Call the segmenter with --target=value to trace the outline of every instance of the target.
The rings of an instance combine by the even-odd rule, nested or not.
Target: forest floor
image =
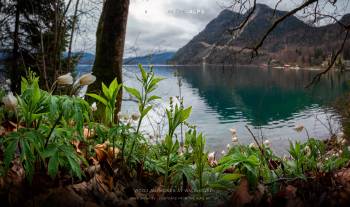
[[[32,183],[29,183],[25,178],[25,172],[20,163],[14,160],[12,166],[5,177],[0,177],[0,196],[1,206],[63,206],[67,207],[74,206],[84,206],[88,207],[99,206],[212,206],[307,206],[349,206],[350,202],[350,165],[336,171],[329,173],[321,173],[317,175],[313,175],[305,179],[296,178],[292,179],[282,179],[277,180],[279,188],[272,194],[269,189],[273,183],[260,184],[255,188],[250,187],[246,178],[242,177],[237,185],[237,188],[231,192],[226,192],[226,199],[222,200],[209,200],[201,202],[192,197],[186,192],[166,192],[162,191],[161,178],[141,171],[137,179],[130,177],[125,169],[121,168],[122,164],[120,160],[92,163],[85,171],[86,177],[81,181],[76,181],[72,178],[63,174],[53,181],[45,172],[39,172],[34,175]],[[329,153],[332,151],[332,140],[326,141]],[[0,161],[4,157],[1,152]]]

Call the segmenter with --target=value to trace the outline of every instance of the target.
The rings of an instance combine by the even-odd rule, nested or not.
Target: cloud
[[[142,55],[159,51],[175,51],[183,46],[197,34],[204,29],[206,25],[220,13],[232,0],[131,0],[130,3],[127,30],[125,49],[125,56],[129,56]],[[95,33],[97,25],[97,21],[92,21],[87,18],[82,20],[84,31],[75,42],[75,50],[85,50],[94,53],[95,47]],[[304,0],[296,0],[292,1],[283,1],[279,4],[278,9],[283,10],[288,10],[300,4]],[[338,0],[338,13],[345,13],[349,10],[348,1]],[[276,4],[277,0],[258,0],[259,3],[264,3],[272,7]],[[333,11],[335,8],[328,8],[329,11]],[[94,16],[98,16],[96,13]]]
[[[140,55],[157,51],[175,51],[185,44],[194,36],[202,30],[209,21],[217,16],[221,9],[214,0],[147,0],[135,0],[131,2],[128,20],[126,44],[126,56],[135,55],[135,51],[137,51],[137,55]]]

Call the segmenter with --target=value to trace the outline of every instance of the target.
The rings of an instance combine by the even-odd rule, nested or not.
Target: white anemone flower
[[[91,106],[91,110],[94,112],[97,111],[97,106],[96,102],[93,102]]]
[[[2,98],[2,102],[4,103],[6,109],[10,110],[15,111],[16,108],[18,104],[17,98],[14,96],[12,92],[9,92],[6,96]]]
[[[230,144],[227,144],[226,147],[228,150],[232,147],[231,146]]]
[[[89,74],[85,74],[81,76],[78,80],[80,85],[82,86],[87,85],[89,85],[96,81],[96,76],[92,75],[92,73],[87,73]]]
[[[67,73],[67,74],[59,76],[57,79],[57,84],[62,85],[72,85],[73,83],[73,76],[72,78],[71,73]]]

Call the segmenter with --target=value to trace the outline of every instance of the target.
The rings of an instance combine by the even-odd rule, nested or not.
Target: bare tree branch
[[[346,30],[346,34],[340,47],[334,56],[332,56],[331,61],[326,69],[319,73],[315,76],[314,77],[310,83],[305,87],[308,88],[315,83],[319,81],[321,77],[329,71],[330,71],[338,57],[343,50],[347,39],[348,39],[349,30],[350,29]]]
[[[274,22],[270,28],[265,33],[263,37],[262,37],[254,48],[250,48],[253,50],[253,54],[254,56],[254,52],[256,56],[258,54],[258,50],[263,44],[266,39],[275,28],[282,22],[287,18],[293,15],[299,11],[303,9],[316,2],[318,0],[308,0],[304,2],[304,3],[290,11],[276,20]]]

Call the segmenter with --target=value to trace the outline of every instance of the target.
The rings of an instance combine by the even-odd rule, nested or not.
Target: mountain
[[[246,14],[241,14],[228,10],[224,10],[214,19],[197,35],[188,43],[176,52],[170,63],[177,64],[200,64],[204,62],[212,64],[255,64],[266,63],[273,60],[282,63],[288,63],[304,65],[312,65],[321,64],[330,54],[338,49],[344,35],[342,28],[337,24],[331,24],[319,27],[311,26],[293,16],[288,17],[271,32],[260,49],[258,58],[251,59],[251,52],[242,48],[255,46],[276,19],[286,14],[286,12],[273,9],[263,4],[257,4],[256,9],[253,14],[244,27],[233,35],[228,32],[231,29],[237,27],[248,14],[249,10]],[[345,15],[340,21],[344,23],[350,21],[350,15]],[[344,55],[349,57],[350,52],[349,47],[345,47]]]
[[[135,64],[162,64],[167,64],[168,60],[172,58],[175,53],[176,52],[163,52],[165,53],[160,53],[147,55],[143,56],[126,58],[123,59],[125,65],[126,64],[132,65]],[[72,55],[81,57],[78,63],[80,65],[93,65],[95,57],[94,54],[83,52],[73,52]],[[64,57],[67,57],[68,53],[64,53]]]
[[[126,58],[123,60],[123,64],[129,65],[140,64],[159,64],[157,65],[167,64],[168,61],[174,56],[175,52],[165,52],[163,53],[151,54],[143,56]]]
[[[94,54],[88,53],[81,53],[80,59],[78,64],[87,65],[92,65],[94,64],[95,56]]]
[[[72,57],[77,57],[79,58],[78,65],[93,65],[95,57],[94,54],[85,52],[72,52]],[[63,55],[64,58],[67,58],[68,56],[68,52],[64,52]]]

